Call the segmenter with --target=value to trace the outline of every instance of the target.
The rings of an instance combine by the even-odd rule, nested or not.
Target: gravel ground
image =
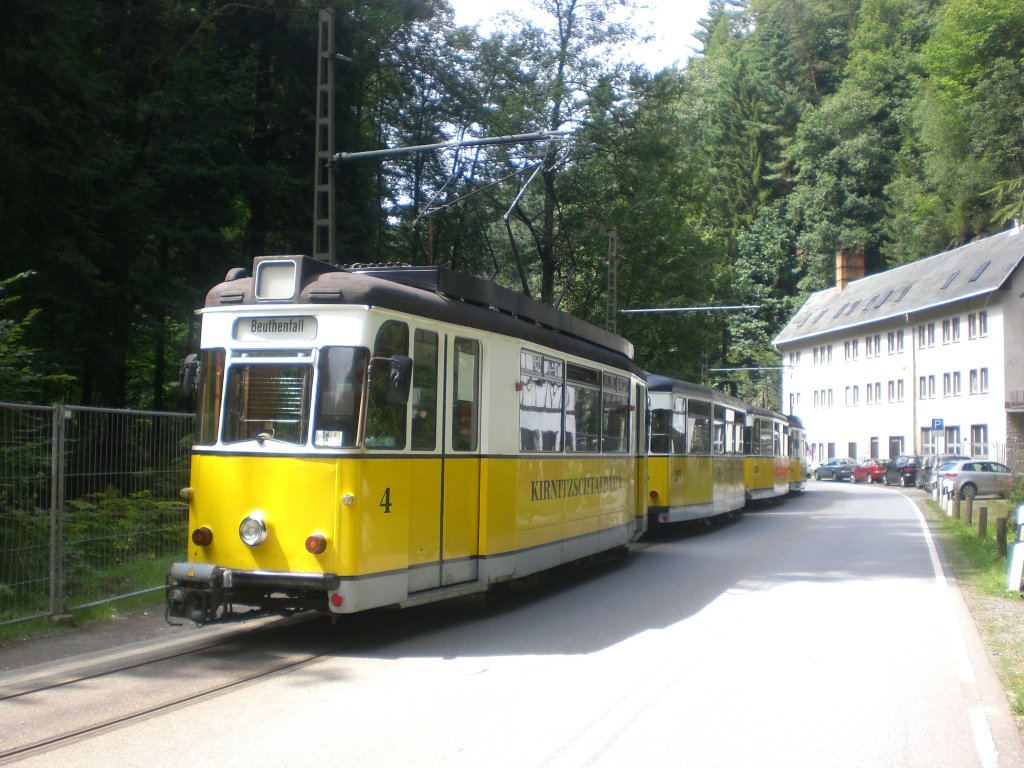
[[[92,621],[82,627],[72,624],[56,625],[52,631],[15,640],[0,645],[0,673],[7,672],[124,647],[150,640],[168,638],[175,635],[183,636],[202,631],[189,622],[183,622],[181,626],[170,626],[165,620],[162,606],[132,612],[116,614],[111,620]]]

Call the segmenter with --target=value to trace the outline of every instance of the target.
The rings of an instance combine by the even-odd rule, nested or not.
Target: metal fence
[[[184,555],[188,507],[178,493],[187,484],[194,419],[190,414],[119,410],[70,406],[29,406],[0,403],[0,624],[49,617],[162,588],[164,574],[172,561]]]

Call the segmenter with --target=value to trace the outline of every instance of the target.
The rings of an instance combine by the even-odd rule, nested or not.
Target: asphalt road
[[[626,560],[513,596],[485,609],[451,606],[329,624],[321,622],[291,627],[283,637],[164,665],[159,673],[97,679],[74,694],[74,706],[61,706],[53,696],[0,704],[0,733],[31,724],[36,731],[70,727],[76,715],[138,699],[143,689],[167,694],[269,659],[316,654],[312,662],[147,716],[16,762],[25,766],[261,766],[689,766],[965,768],[1024,765],[1024,753],[999,686],[955,585],[949,585],[917,507],[900,490],[813,482],[807,493],[704,533],[661,537],[635,547]]]

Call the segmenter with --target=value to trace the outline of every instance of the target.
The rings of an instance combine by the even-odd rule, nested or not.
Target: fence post
[[[987,519],[988,507],[983,505],[979,507],[978,519],[979,531],[979,538],[984,538],[987,532]]]
[[[1005,558],[1007,555],[1007,533],[1008,521],[1006,516],[999,516],[996,521],[996,537],[997,551],[999,555]]]
[[[49,612],[51,620],[64,614],[63,527],[65,504],[65,426],[66,408],[59,404],[53,407],[53,417],[51,441],[50,555]]]
[[[966,499],[965,520],[968,527],[973,527],[973,497]]]
[[[961,500],[959,492],[951,495],[952,501],[952,508],[953,512],[952,515],[953,519],[959,520],[961,517]]]

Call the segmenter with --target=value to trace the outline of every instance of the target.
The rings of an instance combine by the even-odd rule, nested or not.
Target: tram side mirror
[[[196,353],[191,353],[183,359],[179,369],[179,375],[180,395],[183,400],[187,400],[192,394],[199,365],[199,357]]]
[[[411,386],[413,361],[412,357],[397,355],[390,358],[386,396],[386,402],[391,405],[404,405],[408,403]]]

